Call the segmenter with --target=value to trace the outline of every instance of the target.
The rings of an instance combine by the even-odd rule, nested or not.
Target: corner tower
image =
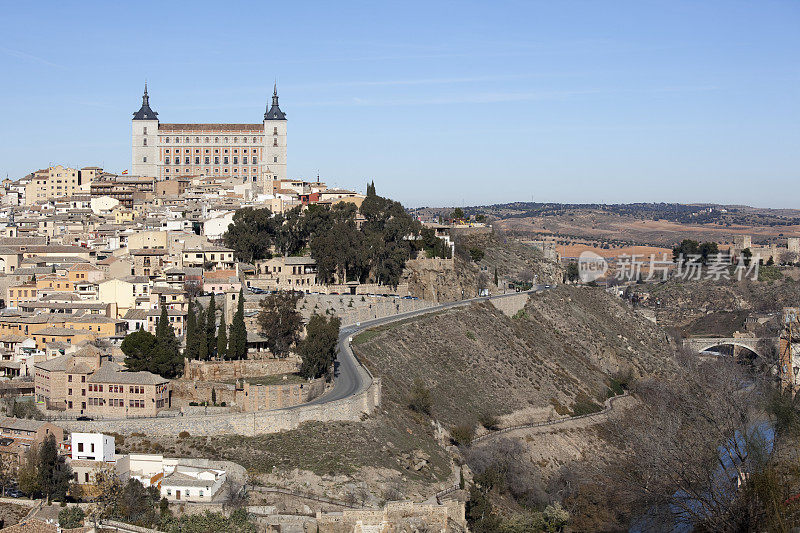
[[[131,175],[154,177],[158,176],[158,161],[159,153],[157,144],[159,123],[157,117],[158,113],[154,112],[149,105],[149,96],[147,90],[147,84],[145,84],[141,108],[133,115],[132,124],[132,158]]]
[[[278,102],[277,85],[275,83],[272,99],[272,103],[264,115],[264,159],[262,169],[262,174],[272,173],[277,180],[287,179],[287,122],[285,113],[280,110]]]

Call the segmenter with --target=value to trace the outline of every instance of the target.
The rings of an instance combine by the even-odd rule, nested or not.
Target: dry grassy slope
[[[418,377],[432,390],[434,416],[447,425],[476,419],[479,413],[505,414],[522,408],[556,406],[562,412],[580,399],[588,397],[599,403],[606,397],[609,379],[615,372],[629,368],[639,375],[649,375],[667,370],[671,367],[671,349],[662,331],[632,311],[623,303],[598,289],[561,287],[530,298],[523,317],[509,318],[487,303],[452,310],[385,328],[356,339],[356,350],[383,381],[386,402],[402,404],[413,381]]]

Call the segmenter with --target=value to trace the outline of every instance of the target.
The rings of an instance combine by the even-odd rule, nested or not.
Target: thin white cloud
[[[59,64],[54,63],[46,59],[22,51],[10,49],[4,47],[0,47],[0,51],[9,56],[17,58],[25,61],[32,62],[59,69],[64,69],[65,67]]]

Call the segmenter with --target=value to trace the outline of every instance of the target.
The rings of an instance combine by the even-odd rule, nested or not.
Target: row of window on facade
[[[159,137],[167,144],[171,142],[169,137]],[[181,137],[176,136],[172,142],[177,143],[181,143]],[[278,128],[274,126],[273,131],[273,135],[275,136],[279,135]],[[188,143],[192,143],[191,137],[185,137],[183,142]],[[194,143],[199,145],[201,137],[194,137]],[[203,137],[203,143],[210,143],[210,137]],[[245,145],[248,141],[248,137],[242,137],[241,142]],[[240,142],[239,137],[233,137],[233,143],[236,144]],[[220,142],[220,137],[214,137],[214,143],[217,144]],[[143,135],[148,135],[147,127],[143,127]],[[258,143],[258,137],[252,137],[252,143]],[[229,143],[229,138],[227,137],[223,137],[223,143]]]
[[[258,163],[257,157],[248,158],[248,156],[241,156],[241,164],[245,165],[252,164],[254,165]],[[226,165],[230,164],[230,158],[227,156],[222,156],[222,164]],[[167,165],[171,164],[171,156],[164,156],[164,164]],[[237,165],[239,164],[239,156],[233,156],[232,160],[232,164]],[[199,166],[202,157],[196,156],[194,158],[194,164]],[[211,160],[210,156],[205,156],[203,159],[205,165],[209,165]],[[220,157],[218,156],[213,157],[214,165],[220,165]],[[191,164],[191,157],[187,156],[184,159],[184,164],[188,165]],[[175,164],[180,164],[180,156],[175,156],[174,159]]]
[[[173,152],[176,156],[182,152],[179,148],[174,148]],[[253,147],[252,152],[254,158],[258,153],[258,149]],[[235,148],[231,150],[234,155],[239,154],[239,148]],[[193,153],[189,148],[184,149],[184,154],[188,154]],[[200,155],[201,151],[200,149],[194,149],[194,155]],[[247,154],[249,150],[245,148],[241,150],[243,154]],[[215,154],[219,154],[220,152],[218,148],[215,148],[213,152]],[[225,148],[222,153],[225,154],[229,154],[229,149]],[[208,155],[211,153],[209,149],[205,149],[204,154]],[[165,154],[170,154],[170,149],[166,148],[164,151]]]
[[[105,405],[105,400],[102,398],[94,398],[90,397],[88,400],[88,405],[95,406],[100,406]],[[145,400],[129,400],[129,408],[145,408]],[[124,407],[124,399],[109,399],[107,404],[111,407]],[[70,406],[71,408],[71,401]]]
[[[185,168],[183,172],[185,175],[189,175],[195,172],[201,172],[200,168],[193,169],[191,168]],[[252,168],[253,181],[256,181],[256,177],[258,173],[256,168]],[[243,177],[247,180],[248,169],[244,168],[243,167],[242,172]],[[173,174],[181,174],[181,169],[177,167],[173,169]],[[208,174],[212,173],[211,168],[205,168],[203,171],[204,174]],[[231,173],[238,174],[239,168],[233,168]],[[214,167],[213,172],[219,174],[221,169]],[[170,173],[170,168],[165,168],[163,173],[168,174]],[[227,174],[230,170],[227,168],[223,168],[223,173]]]
[[[123,385],[110,384],[108,387],[108,392],[115,393],[124,393],[125,386]],[[144,386],[129,386],[129,393],[134,394],[144,394],[145,390]],[[89,384],[88,388],[90,392],[103,392],[104,385],[100,384]]]

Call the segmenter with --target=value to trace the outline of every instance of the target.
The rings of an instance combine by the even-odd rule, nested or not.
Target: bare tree
[[[477,286],[479,290],[480,291],[488,288],[489,284],[489,278],[486,272],[481,272],[478,276],[477,282]]]
[[[780,254],[779,259],[780,264],[788,265],[795,264],[798,260],[798,253],[791,251],[785,251]]]
[[[519,272],[518,277],[520,281],[528,283],[528,282],[532,282],[534,278],[534,274],[532,270],[528,268],[525,268]]]
[[[356,496],[361,507],[363,508],[369,499],[369,492],[365,485],[360,485],[356,491]]]
[[[611,435],[622,452],[609,467],[600,471],[594,480],[637,516],[645,516],[654,523],[664,524],[675,519],[716,531],[736,531],[748,513],[735,489],[751,474],[764,467],[766,459],[765,432],[758,422],[764,419],[766,403],[763,386],[732,360],[718,360],[703,363],[695,359],[681,358],[679,374],[672,380],[650,380],[637,383],[636,391],[642,402],[639,407],[612,421]]]
[[[194,280],[189,280],[184,283],[184,290],[191,300],[195,298],[202,292],[202,286],[201,282]]]

